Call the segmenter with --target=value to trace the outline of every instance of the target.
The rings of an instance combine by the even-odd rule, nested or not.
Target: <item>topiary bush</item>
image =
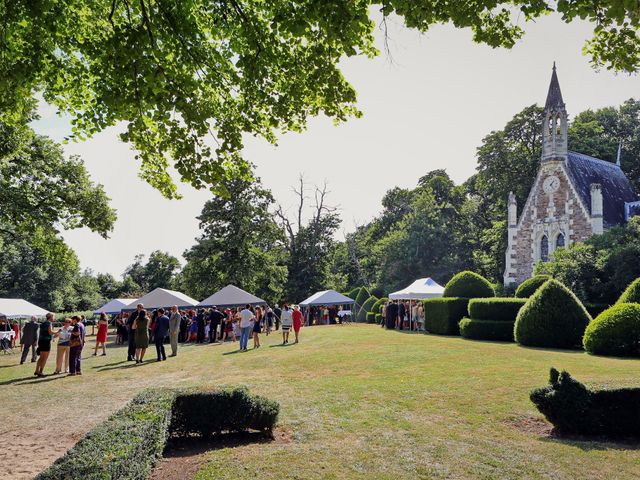
[[[562,348],[580,348],[582,344],[582,337],[591,318],[579,299],[566,287],[558,281],[551,279],[541,286],[528,300],[518,313],[515,324],[514,333],[515,340],[522,345],[539,347]]]
[[[485,297],[495,297],[495,292],[492,284],[487,279],[476,273],[469,271],[464,271],[457,274],[446,284],[443,297],[450,297],[477,298]]]
[[[459,323],[460,335],[465,338],[479,340],[513,341],[513,335],[514,323],[502,320],[497,321],[491,320],[478,320],[467,318],[463,318]]]
[[[616,303],[640,303],[640,278],[638,278],[630,283],[625,290]]]
[[[523,283],[519,285],[515,292],[515,297],[520,298],[528,298],[532,296],[537,290],[541,286],[548,280],[552,278],[550,275],[536,275],[524,281]]]
[[[378,299],[374,297],[369,297],[360,307],[357,314],[357,322],[365,322],[367,319],[367,314],[371,312],[371,309],[375,303]]]
[[[361,289],[360,287],[356,287],[348,292],[348,293],[345,295],[354,300],[356,300],[357,297]]]
[[[640,357],[640,304],[627,303],[625,304],[617,304],[599,315],[586,328],[583,339],[583,346],[588,353],[599,355],[623,356]]]
[[[469,317],[475,320],[488,320],[495,321],[514,322],[518,313],[522,306],[526,303],[526,299],[516,298],[496,298],[478,298],[470,300],[468,306]]]
[[[583,304],[585,308],[591,317],[591,318],[595,318],[596,317],[604,311],[608,309],[611,306],[606,304],[593,303],[589,303],[583,302]]]
[[[367,289],[368,288],[362,287],[361,288],[355,300],[356,302],[359,306],[363,306],[364,302],[371,297],[371,295]]]
[[[252,429],[270,433],[275,425],[279,411],[279,405],[262,397],[250,395],[245,388],[230,390],[187,390],[157,389],[147,390],[137,395],[130,403],[93,429],[56,462],[34,478],[39,480],[81,479],[86,480],[116,479],[121,480],[145,480],[164,451],[168,438],[195,434],[206,436],[216,433]]]
[[[388,298],[384,297],[383,298],[379,298],[374,304],[371,309],[371,313],[372,312],[377,314],[382,312],[382,308],[384,304],[388,301]]]
[[[372,312],[368,312],[366,315],[366,323],[371,324],[375,323],[375,318],[376,314]]]
[[[613,390],[590,390],[574,379],[565,370],[561,373],[552,368],[550,374],[550,385],[533,390],[530,395],[531,400],[542,414],[553,424],[559,433],[587,435],[605,435],[617,437],[628,436],[640,437],[640,388],[628,388]]]
[[[460,320],[466,316],[469,299],[467,298],[441,297],[443,298],[432,298],[423,301],[425,320],[425,330],[431,333],[443,335],[460,335],[459,324]]]
[[[381,325],[383,320],[382,318],[382,314],[375,314],[375,323],[379,325]]]

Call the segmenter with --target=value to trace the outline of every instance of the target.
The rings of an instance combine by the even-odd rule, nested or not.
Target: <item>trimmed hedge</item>
[[[586,329],[583,339],[583,346],[588,353],[602,355],[640,357],[640,304],[627,303],[625,304],[617,304],[601,314],[590,323]]]
[[[522,345],[539,347],[562,348],[581,348],[584,332],[591,319],[587,311],[575,295],[566,287],[558,281],[551,279],[541,286],[519,311],[516,319],[514,331],[515,340]]]
[[[382,323],[382,314],[375,314],[375,323],[379,325],[383,324]]]
[[[354,300],[356,300],[357,297],[361,289],[360,287],[356,287],[347,293],[346,295]]]
[[[518,287],[515,292],[515,297],[522,298],[528,298],[532,296],[537,290],[541,286],[548,280],[552,278],[550,275],[536,275],[526,280],[521,284]]]
[[[486,279],[477,273],[469,271],[463,271],[453,276],[451,280],[446,284],[443,296],[448,297],[478,298],[485,297],[495,297],[495,291],[492,284]]]
[[[482,340],[513,341],[514,322],[500,320],[496,321],[492,320],[479,320],[467,318],[463,318],[459,323],[460,333],[462,337],[470,339]]]
[[[372,324],[375,323],[375,318],[376,314],[372,312],[368,312],[366,315],[366,321],[368,324]]]
[[[367,321],[367,314],[371,312],[372,305],[378,300],[374,297],[369,297],[360,307],[357,314],[357,322],[363,322]]]
[[[608,309],[611,306],[606,304],[593,303],[589,303],[583,302],[583,304],[585,308],[591,317],[591,318],[595,318],[596,317],[604,311]]]
[[[595,391],[587,388],[581,383],[572,378],[568,372],[564,371],[560,373],[552,368],[550,374],[550,385],[533,390],[530,395],[531,400],[542,414],[551,422],[560,433],[588,435],[631,436],[640,437],[640,388],[628,388],[613,390],[601,390]]]
[[[483,298],[471,299],[468,306],[469,317],[475,320],[488,320],[495,321],[514,322],[521,307],[526,303],[526,299],[516,298]]]
[[[188,390],[156,389],[146,390],[134,397],[130,403],[93,429],[45,471],[36,476],[37,480],[81,479],[90,480],[116,479],[121,480],[143,480],[147,478],[156,462],[161,457],[169,437],[197,434],[206,436],[224,431],[238,431],[253,429],[270,433],[275,425],[279,411],[279,404],[261,397],[250,395],[244,387],[231,390]]]
[[[623,293],[618,300],[617,303],[640,303],[640,277],[629,284]]]
[[[388,298],[384,297],[383,298],[379,298],[374,304],[371,309],[371,312],[376,313],[376,314],[381,313],[382,307],[388,300]]]
[[[371,295],[367,289],[368,288],[362,287],[361,288],[355,300],[358,305],[362,307],[364,304],[364,302],[368,300],[371,296]]]
[[[431,333],[443,335],[460,335],[459,324],[460,320],[467,315],[469,298],[462,298],[443,297],[428,299],[423,301],[425,320],[425,330]]]

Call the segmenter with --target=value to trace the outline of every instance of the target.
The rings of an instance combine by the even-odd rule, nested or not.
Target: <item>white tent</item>
[[[23,299],[0,299],[0,316],[3,316],[9,319],[22,318],[27,318],[32,316],[43,317],[49,312]]]
[[[108,302],[93,313],[97,315],[103,312],[107,314],[117,314],[121,312],[121,310],[125,309],[134,302],[136,301],[136,299],[126,298],[117,298]]]
[[[230,307],[243,306],[247,304],[252,305],[263,305],[267,303],[260,298],[245,291],[233,285],[228,285],[223,288],[209,297],[197,304],[198,307],[210,307],[214,306],[223,307]]]
[[[429,277],[425,278],[422,278],[415,281],[407,287],[399,291],[390,294],[388,299],[397,300],[418,300],[436,297],[442,297],[444,292],[444,288]]]
[[[161,288],[157,288],[142,297],[129,303],[125,309],[126,310],[131,310],[136,308],[136,305],[140,303],[144,305],[145,309],[168,308],[176,304],[179,308],[194,307],[198,302],[194,299],[180,292],[170,290]]]
[[[356,302],[349,297],[343,295],[333,290],[324,290],[326,291],[321,291],[314,294],[302,302],[300,302],[300,306],[327,305],[325,306],[336,305],[342,305],[353,304]]]

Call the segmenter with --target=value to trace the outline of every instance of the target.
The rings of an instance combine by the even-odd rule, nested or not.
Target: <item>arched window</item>
[[[554,118],[551,114],[549,117],[548,115],[548,134],[551,135],[553,131],[554,122]]]
[[[556,118],[556,135],[558,135],[558,137],[561,133],[561,126],[562,122],[561,117],[559,114]]]
[[[547,262],[549,258],[549,248],[548,239],[546,235],[543,235],[543,236],[540,241],[540,258],[543,262]]]
[[[556,244],[555,248],[561,248],[565,247],[565,238],[564,234],[560,233],[559,233],[556,239]]]

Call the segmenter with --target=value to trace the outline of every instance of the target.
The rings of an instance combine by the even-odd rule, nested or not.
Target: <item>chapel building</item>
[[[619,162],[613,163],[568,150],[568,116],[562,96],[554,64],[543,116],[541,161],[533,186],[518,219],[515,194],[510,193],[508,201],[508,239],[504,285],[518,284],[531,277],[537,261],[548,261],[555,250],[585,240],[614,226],[626,223],[631,212],[640,208],[639,199],[629,180],[620,168]]]

